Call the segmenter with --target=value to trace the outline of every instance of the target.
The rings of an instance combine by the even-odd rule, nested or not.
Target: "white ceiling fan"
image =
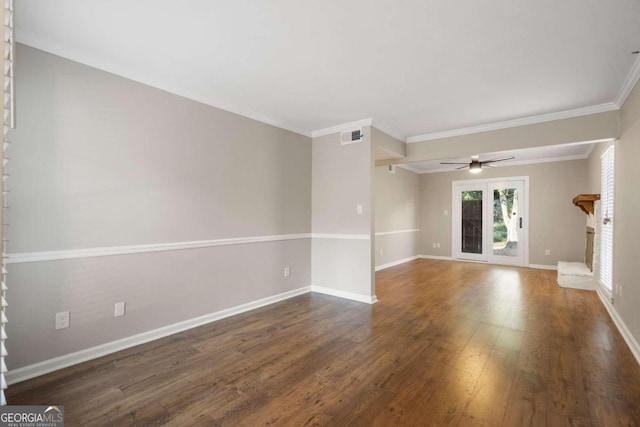
[[[439,164],[448,165],[464,165],[455,169],[458,170],[468,168],[471,173],[477,173],[481,172],[483,166],[494,167],[493,163],[514,159],[514,156],[495,159],[492,159],[484,161],[480,161],[478,154],[471,157],[471,161],[469,163],[453,162],[442,162]]]

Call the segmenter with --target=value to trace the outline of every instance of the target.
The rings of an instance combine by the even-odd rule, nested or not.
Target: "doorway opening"
[[[478,261],[500,264],[523,266],[528,265],[528,192],[529,182],[528,177],[511,177],[490,179],[457,181],[453,181],[453,206],[452,255],[454,259]]]

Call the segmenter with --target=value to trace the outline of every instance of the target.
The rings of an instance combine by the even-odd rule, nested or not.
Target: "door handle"
[[[519,219],[519,228],[522,229],[523,227],[523,219],[521,216]]]

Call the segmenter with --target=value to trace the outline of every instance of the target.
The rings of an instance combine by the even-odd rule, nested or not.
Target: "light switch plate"
[[[125,302],[119,302],[115,304],[114,315],[114,317],[121,317],[125,315],[125,310],[126,306]]]

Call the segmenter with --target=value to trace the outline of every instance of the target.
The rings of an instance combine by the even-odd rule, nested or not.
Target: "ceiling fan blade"
[[[468,165],[468,163],[466,162],[442,162],[439,164],[448,165]]]
[[[492,163],[509,160],[515,159],[516,158],[512,156],[510,157],[501,158],[497,159],[493,159],[481,162],[484,164],[491,163]]]
[[[485,162],[483,162],[483,167],[487,166],[486,167],[496,168],[498,166],[490,164],[485,164]]]
[[[460,167],[454,169],[458,170],[463,169],[470,167],[467,165],[463,166]]]

